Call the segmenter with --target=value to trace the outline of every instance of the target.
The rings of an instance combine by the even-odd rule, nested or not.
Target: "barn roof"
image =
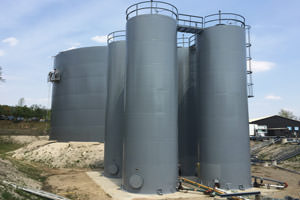
[[[249,122],[250,123],[261,120],[274,117],[279,117],[284,119],[293,120],[291,121],[299,122],[300,124],[300,121],[298,120],[296,120],[284,117],[277,115],[270,115],[272,116],[267,116],[258,118],[250,119]]]

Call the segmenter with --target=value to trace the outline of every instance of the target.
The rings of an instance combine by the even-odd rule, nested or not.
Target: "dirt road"
[[[46,180],[44,188],[45,190],[50,191],[56,194],[69,198],[73,200],[110,200],[111,198],[97,185],[85,174],[86,170],[74,169],[53,169],[48,172],[50,174]]]

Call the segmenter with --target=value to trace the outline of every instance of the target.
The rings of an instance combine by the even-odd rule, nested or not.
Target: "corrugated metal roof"
[[[260,120],[268,118],[274,117],[278,116],[277,117],[283,118],[294,121],[299,122],[300,122],[300,120],[294,119],[292,119],[284,117],[277,115],[269,115],[271,116],[267,116],[258,118],[250,119],[249,122],[250,123]]]
[[[249,123],[260,120],[267,118],[274,117],[275,116],[279,116],[277,115],[271,115],[269,116],[261,117],[259,118],[249,119]]]

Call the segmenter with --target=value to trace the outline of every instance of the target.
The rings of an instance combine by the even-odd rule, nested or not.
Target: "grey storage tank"
[[[51,122],[51,128],[50,139],[60,141],[83,141],[104,142],[105,110],[106,102],[107,62],[107,47],[103,46],[99,46],[93,47],[80,48],[61,52],[55,56],[54,65],[55,72],[60,76],[60,80],[53,81],[52,105]]]
[[[125,31],[117,31],[108,35],[108,79],[107,100],[106,115],[105,138],[104,166],[104,175],[107,177],[121,177],[122,167],[123,139],[124,128],[123,124],[124,112],[124,90],[125,84],[126,62],[126,43],[125,38],[126,34]]]
[[[195,45],[190,46],[189,37],[179,39],[184,40],[177,43],[181,46],[177,48],[178,54],[179,87],[179,96],[178,119],[178,137],[179,169],[179,175],[184,176],[194,176],[196,172],[197,154],[197,120],[196,113],[197,115],[196,104],[195,92],[196,78],[196,52]],[[190,36],[193,38],[195,36]]]
[[[177,83],[178,79],[177,68],[176,25],[177,12],[175,7],[169,4],[161,2],[155,2],[155,8],[151,7],[153,2],[144,2],[133,5],[127,9],[127,27],[126,31],[127,49],[127,61],[125,119],[124,156],[122,185],[127,191],[135,193],[153,194],[157,193],[162,194],[175,192],[178,174],[177,165],[178,161],[177,146],[177,122],[178,90]],[[164,6],[169,7],[168,11],[156,14],[158,9]],[[140,15],[135,15],[138,13],[144,13]]]
[[[197,38],[197,55],[198,71],[197,75],[198,123],[200,170],[199,178],[203,184],[211,186],[216,185],[225,189],[242,189],[251,187],[250,164],[248,121],[248,107],[247,96],[246,73],[245,38],[245,32],[244,28],[245,22],[241,15],[218,14],[205,17],[206,27]],[[223,24],[228,21],[232,17],[231,25]],[[209,22],[218,22],[213,26],[209,26]],[[210,18],[215,16],[216,20]]]

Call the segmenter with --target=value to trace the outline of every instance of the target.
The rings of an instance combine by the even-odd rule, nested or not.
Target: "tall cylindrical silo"
[[[61,52],[55,56],[54,67],[61,77],[59,81],[53,83],[52,103],[51,124],[51,128],[50,139],[60,141],[91,141],[104,142],[105,111],[106,102],[107,60],[107,47],[103,46],[96,47],[92,47],[80,48]]]
[[[106,115],[105,138],[104,167],[104,175],[107,177],[121,177],[122,167],[123,139],[124,128],[123,124],[124,112],[124,91],[125,83],[126,61],[126,50],[125,31],[117,31],[119,32],[114,32],[108,36],[108,81],[107,100]]]
[[[176,20],[168,16],[157,14],[143,14],[128,19],[126,32],[127,38],[127,60],[126,89],[125,124],[123,176],[123,186],[129,192],[150,194],[159,193],[159,194],[175,192],[178,173],[177,166],[178,159],[177,148],[177,121],[178,93],[177,82],[178,78],[177,69]]]
[[[195,170],[197,159],[197,119],[196,115],[197,113],[195,108],[196,104],[195,97],[195,87],[196,83],[195,72],[196,64],[195,60],[196,56],[196,52],[195,47],[180,47],[177,49],[178,53],[178,60],[179,82],[179,96],[178,119],[178,148],[179,158],[180,176],[194,176],[196,171]]]
[[[246,74],[245,37],[245,32],[243,27],[232,25],[220,25],[205,28],[197,38],[197,61],[199,70],[197,74],[198,126],[200,168],[200,172],[199,177],[203,184],[211,186],[218,185],[222,188],[228,189],[247,188],[251,187],[250,162],[248,124],[248,106],[247,97]]]

